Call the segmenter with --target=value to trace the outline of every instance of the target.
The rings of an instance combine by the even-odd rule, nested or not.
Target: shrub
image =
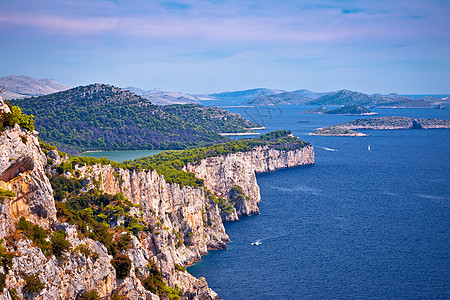
[[[39,226],[32,223],[28,221],[23,217],[21,217],[17,224],[17,228],[23,232],[28,239],[32,240],[35,245],[40,248],[45,255],[50,255],[50,249],[49,243],[46,239],[48,235],[48,231]]]
[[[0,189],[0,203],[3,204],[4,204],[4,201],[8,198],[12,198],[16,196],[16,195],[13,191]]]
[[[8,289],[8,291],[12,300],[19,300],[19,297],[16,289],[15,288],[12,288]]]
[[[0,273],[0,294],[3,291],[6,286],[6,274],[2,273]]]
[[[186,272],[186,268],[184,266],[177,264],[175,264],[175,268],[179,271],[184,272]]]
[[[162,276],[160,272],[156,267],[156,266],[153,262],[149,262],[149,266],[150,273],[148,276],[141,280],[142,285],[148,290],[155,294],[169,298],[171,300],[179,300],[181,295],[182,295],[182,291],[176,286],[172,288],[167,285]]]
[[[38,274],[34,274],[34,275],[27,276],[25,279],[25,285],[23,288],[24,291],[30,293],[37,293],[37,294],[41,292],[41,290],[45,288],[45,286],[41,281],[38,276]]]
[[[129,275],[131,268],[131,261],[127,255],[125,254],[117,254],[111,261],[111,263],[114,267],[116,270],[116,274],[117,278],[121,279],[125,278]]]
[[[84,293],[79,299],[82,300],[99,300],[101,299],[100,296],[96,290],[91,290],[89,291]]]
[[[28,130],[32,131],[36,128],[34,128],[34,124],[35,120],[33,115],[27,116],[29,115],[22,114],[22,113],[21,109],[17,106],[10,106],[11,113],[9,113],[3,112],[0,116],[0,130],[4,130],[4,127],[14,127],[16,123],[17,124],[21,127]]]
[[[66,252],[70,250],[71,246],[70,242],[66,240],[64,231],[58,231],[53,234],[51,238],[51,250],[54,255],[59,259],[65,259],[64,252]]]

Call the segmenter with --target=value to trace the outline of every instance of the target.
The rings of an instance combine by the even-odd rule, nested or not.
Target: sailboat
[[[371,151],[371,148],[369,143],[368,147],[368,151]]]

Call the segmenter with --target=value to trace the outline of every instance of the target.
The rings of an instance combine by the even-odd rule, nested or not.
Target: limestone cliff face
[[[14,128],[8,128],[4,131],[0,133],[0,189],[13,191],[16,195],[0,205],[0,238],[4,238],[14,223],[22,216],[46,228],[50,227],[48,222],[56,217],[56,211],[53,196],[53,192],[49,180],[45,175],[44,168],[46,164],[46,158],[44,153],[40,149],[36,131],[32,132],[21,128],[16,124]],[[4,103],[0,97],[0,113],[4,112],[9,112],[9,108]]]
[[[203,190],[187,186],[182,188],[177,184],[169,184],[154,171],[145,171],[139,172],[104,166],[97,165],[77,167],[80,177],[93,179],[99,183],[99,188],[110,195],[121,193],[134,204],[139,205],[143,219],[154,228],[153,234],[144,233],[140,234],[142,254],[155,262],[171,286],[176,284],[195,299],[214,299],[218,296],[207,285],[204,279],[198,279],[185,272],[175,271],[175,264],[182,265],[191,264],[201,259],[201,255],[206,254],[208,249],[225,249],[229,239],[226,233],[216,204],[210,202]]]
[[[255,214],[259,213],[258,204],[260,201],[260,192],[255,173],[259,173],[273,171],[279,169],[314,163],[314,151],[312,146],[307,146],[298,150],[287,151],[272,149],[266,146],[264,147],[258,147],[251,151],[234,153],[223,156],[207,158],[198,164],[188,164],[185,168],[186,171],[195,173],[197,177],[203,179],[205,186],[218,196],[227,197],[233,186],[238,186],[242,187],[244,193],[248,198],[244,201],[238,202],[234,204],[235,212],[225,216],[226,221],[231,221],[238,220],[239,216]]]
[[[121,193],[135,205],[129,213],[141,217],[152,230],[140,232],[138,237],[132,236],[132,247],[124,251],[132,261],[131,273],[124,279],[117,279],[115,270],[111,263],[112,257],[102,244],[80,234],[75,227],[58,221],[52,189],[44,170],[48,158],[40,149],[36,133],[25,130],[16,125],[0,133],[0,189],[14,191],[15,196],[7,199],[0,206],[0,237],[10,241],[18,218],[24,216],[28,220],[52,231],[64,230],[72,248],[66,260],[59,260],[54,256],[46,257],[29,239],[15,236],[16,241],[6,245],[7,250],[15,252],[12,267],[6,275],[5,283],[8,288],[16,287],[19,297],[31,297],[23,292],[26,276],[37,274],[46,287],[33,299],[75,299],[89,290],[96,290],[104,300],[115,294],[134,299],[150,299],[155,300],[160,298],[143,287],[139,279],[149,275],[148,262],[154,263],[171,288],[176,285],[184,292],[183,299],[208,300],[219,299],[218,295],[208,287],[205,278],[196,278],[184,271],[177,265],[185,266],[199,260],[210,249],[225,249],[229,240],[224,228],[222,215],[227,220],[237,220],[239,216],[258,213],[259,191],[255,173],[271,171],[282,168],[314,163],[314,153],[311,145],[295,151],[283,151],[260,147],[248,152],[208,158],[195,165],[191,164],[184,167],[186,171],[193,172],[200,178],[204,179],[205,188],[181,187],[177,184],[169,184],[155,171],[130,171],[108,165],[77,166],[72,174],[66,173],[66,177],[76,176],[84,181],[83,191],[96,187],[111,195]],[[210,190],[216,197],[230,198],[230,190],[236,186],[240,187],[245,199],[233,203],[235,210],[231,215],[221,213],[218,203],[211,197]],[[51,167],[62,160],[56,151],[50,151],[49,156],[54,162]],[[7,290],[0,294],[0,299],[11,299]],[[0,109],[9,109],[0,100]],[[81,251],[84,246],[91,254]],[[0,272],[6,271],[0,266]]]

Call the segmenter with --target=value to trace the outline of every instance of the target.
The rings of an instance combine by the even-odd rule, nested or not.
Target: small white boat
[[[259,240],[256,241],[251,243],[251,245],[260,245],[263,243]]]
[[[368,147],[368,151],[371,151],[371,148],[369,143]]]

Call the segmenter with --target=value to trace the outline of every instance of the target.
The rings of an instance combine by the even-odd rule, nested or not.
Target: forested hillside
[[[35,126],[44,142],[48,142],[57,146],[61,149],[73,153],[89,150],[128,150],[151,149],[183,149],[195,146],[201,146],[230,140],[219,135],[218,132],[244,132],[257,125],[250,122],[237,115],[216,107],[190,106],[175,106],[163,107],[152,104],[147,100],[128,91],[104,84],[95,84],[74,88],[66,91],[43,96],[11,101],[14,105],[18,105],[26,114],[33,114],[36,118]]]

